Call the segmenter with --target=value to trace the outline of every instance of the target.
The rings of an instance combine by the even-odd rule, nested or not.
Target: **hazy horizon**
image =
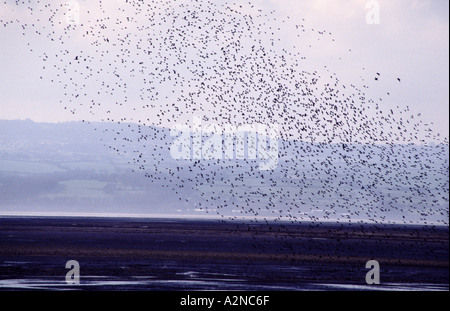
[[[400,175],[391,181],[379,178],[392,175],[387,162],[372,159],[370,164],[365,164],[357,155],[383,156],[385,146],[373,147],[355,144],[356,151],[346,150],[347,157],[333,155],[342,144],[329,145],[279,140],[279,165],[272,171],[257,171],[258,163],[253,160],[175,160],[170,157],[170,146],[175,137],[169,137],[169,129],[146,128],[145,137],[155,136],[156,144],[145,146],[133,143],[119,151],[114,143],[117,132],[129,128],[127,124],[103,125],[99,123],[66,122],[57,124],[26,121],[0,121],[0,215],[124,216],[151,217],[159,216],[182,218],[190,217],[250,221],[327,222],[423,224],[447,226],[448,197],[438,189],[448,187],[448,145],[399,145],[389,153],[403,159],[405,168],[399,168]],[[349,173],[360,178],[359,183],[349,188]],[[410,160],[407,155],[429,154],[426,160]],[[362,189],[377,180],[376,194]],[[240,182],[235,178],[246,173],[245,184],[236,189]],[[408,196],[404,189],[409,184],[410,191],[417,191],[417,197]],[[375,198],[386,201],[387,209],[378,203],[369,203]],[[419,164],[428,170],[428,176],[414,167]],[[266,178],[272,179],[272,186],[263,184]],[[220,174],[221,178],[210,179],[209,174]],[[219,192],[219,196],[213,201],[207,199]],[[423,197],[421,188],[427,189],[428,195]],[[289,164],[294,158],[298,158],[296,165]],[[317,168],[331,171],[317,173]],[[296,155],[297,149],[303,150],[301,156]],[[158,150],[158,158],[151,156]],[[329,178],[332,171],[336,176]],[[134,152],[139,146],[139,154]],[[370,171],[374,176],[367,175]]]

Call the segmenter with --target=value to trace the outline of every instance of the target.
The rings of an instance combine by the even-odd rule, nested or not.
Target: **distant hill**
[[[133,124],[69,122],[63,123],[37,123],[29,120],[19,121],[0,120],[0,213],[25,212],[114,213],[185,215],[210,215],[229,218],[245,216],[303,220],[331,220],[429,222],[448,223],[448,145],[409,146],[401,145],[313,144],[304,142],[279,140],[279,165],[274,171],[258,171],[258,160],[174,160],[170,154],[170,147],[175,137],[171,137],[169,128],[145,127]]]
[[[106,135],[102,132],[105,128],[101,123],[89,124],[81,122],[54,123],[37,123],[30,121],[18,121],[0,120],[0,212],[72,212],[81,213],[86,212],[109,213],[155,213],[174,212],[167,207],[176,202],[168,191],[150,182],[141,174],[133,173],[127,158],[119,156],[102,142]]]

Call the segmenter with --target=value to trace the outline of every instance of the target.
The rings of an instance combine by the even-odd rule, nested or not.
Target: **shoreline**
[[[155,220],[161,220],[190,221],[194,220],[201,221],[226,221],[231,222],[235,221],[250,222],[264,222],[288,224],[293,222],[289,219],[278,219],[277,217],[251,216],[219,216],[205,215],[149,214],[141,214],[135,213],[131,214],[123,213],[65,213],[43,212],[0,212],[0,219],[5,218],[70,218],[91,219],[129,219],[146,221]],[[317,218],[317,220],[295,220],[294,223],[300,225],[322,223],[320,224],[355,225],[406,226],[417,227],[436,227],[449,228],[450,224],[443,224],[439,222],[415,223],[406,223],[402,221],[391,221],[387,222],[375,221],[370,221],[359,219],[340,221],[333,219]]]

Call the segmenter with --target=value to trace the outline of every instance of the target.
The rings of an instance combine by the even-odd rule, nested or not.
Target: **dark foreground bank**
[[[314,290],[449,290],[449,227],[431,227],[388,225],[296,224],[271,223],[267,224],[189,220],[110,218],[53,218],[1,217],[0,222],[0,290],[33,290],[37,289],[64,290],[246,290],[271,291]],[[80,285],[70,285],[66,283],[66,263],[70,260],[76,260],[80,266]],[[366,275],[369,271],[365,263],[370,260],[377,260],[380,265],[380,285],[370,285],[366,283]]]

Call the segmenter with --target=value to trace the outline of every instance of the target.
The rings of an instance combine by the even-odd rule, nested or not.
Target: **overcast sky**
[[[363,78],[374,86],[370,90],[372,97],[384,97],[387,89],[392,95],[382,103],[387,106],[392,105],[409,106],[413,112],[422,113],[423,121],[435,123],[431,128],[448,138],[449,124],[449,12],[449,0],[379,0],[380,8],[380,24],[370,25],[366,22],[367,9],[365,0],[252,0],[253,7],[268,11],[274,10],[281,20],[289,17],[291,24],[304,23],[308,28],[330,32],[335,41],[327,40],[315,42],[312,50],[305,51],[310,59],[309,65],[318,68],[326,64],[345,79],[354,83],[362,83]],[[64,92],[59,86],[45,79],[41,79],[43,62],[36,53],[31,53],[27,43],[31,43],[35,50],[52,52],[52,45],[38,36],[24,36],[20,27],[5,27],[0,23],[0,119],[29,119],[46,122],[56,122],[85,119],[90,117],[82,114],[71,114],[61,106],[60,101]],[[17,8],[13,0],[0,3],[0,21],[16,19],[22,23],[33,22],[26,11]],[[300,41],[287,30],[284,38],[301,49],[306,43],[304,37]],[[86,10],[95,10],[95,2],[79,0],[82,21]],[[376,72],[380,72],[385,78],[374,84],[372,80]],[[83,41],[71,43],[82,51]],[[401,77],[401,83],[395,83],[397,77]],[[111,0],[111,5],[120,0]],[[43,21],[49,17],[42,16]]]

